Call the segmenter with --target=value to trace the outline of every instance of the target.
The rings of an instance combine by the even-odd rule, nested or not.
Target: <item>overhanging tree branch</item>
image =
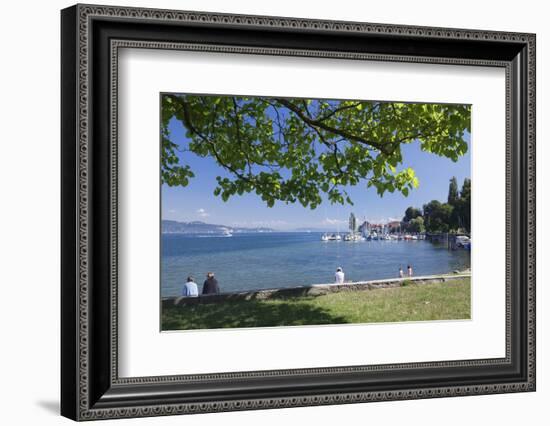
[[[346,186],[358,184],[362,180],[375,187],[380,196],[387,191],[401,191],[405,196],[419,183],[411,168],[400,170],[396,168],[402,161],[401,145],[418,140],[423,150],[455,160],[469,148],[463,139],[464,133],[469,129],[470,107],[461,105],[413,104],[374,102],[226,96],[164,95],[162,99],[162,114],[163,138],[172,143],[163,143],[162,167],[166,169],[169,185],[186,185],[192,174],[188,168],[177,166],[181,152],[177,143],[170,138],[169,123],[175,117],[187,131],[188,149],[184,150],[186,155],[193,153],[202,157],[211,156],[220,167],[229,172],[228,177],[218,177],[217,195],[221,193],[224,200],[235,194],[254,192],[270,205],[276,200],[291,202],[298,200],[305,206],[316,207],[321,201],[321,194],[325,193],[331,202],[344,202]]]
[[[388,148],[386,145],[369,140],[342,129],[335,128],[324,123],[325,118],[322,120],[312,119],[305,115],[302,110],[286,99],[280,98],[276,98],[277,102],[283,105],[296,114],[301,120],[310,125],[324,130],[334,134],[342,136],[348,140],[368,145],[377,149],[381,152],[387,155],[392,155],[393,150]]]

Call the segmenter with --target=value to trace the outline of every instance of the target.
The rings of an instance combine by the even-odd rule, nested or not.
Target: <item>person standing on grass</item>
[[[207,275],[207,279],[204,281],[202,293],[203,295],[210,294],[216,294],[220,293],[219,286],[217,281],[214,276],[214,272],[208,272]]]
[[[411,265],[408,265],[407,268],[408,272],[408,276],[411,277],[413,276],[413,270]]]
[[[198,297],[198,287],[196,283],[194,282],[194,278],[191,276],[189,276],[186,283],[184,284],[182,294],[183,297]]]
[[[342,284],[344,283],[345,275],[341,267],[338,267],[335,274],[335,283],[338,284]]]
[[[399,278],[403,278],[404,276],[403,271],[401,267],[399,267]]]

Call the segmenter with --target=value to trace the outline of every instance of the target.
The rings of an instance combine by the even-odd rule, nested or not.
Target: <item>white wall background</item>
[[[47,2],[27,1],[2,4],[0,87],[0,323],[2,340],[0,348],[0,394],[2,423],[7,425],[30,424],[52,425],[69,424],[69,420],[59,417],[59,221],[59,79],[59,10],[73,3],[65,1],[53,0]],[[393,402],[189,416],[109,421],[101,424],[159,424],[215,425],[296,424],[305,422],[323,425],[346,424],[468,425],[486,421],[503,426],[523,423],[544,424],[550,395],[550,316],[547,309],[550,305],[549,281],[545,268],[550,256],[550,228],[544,225],[544,219],[550,217],[550,169],[544,162],[550,155],[548,140],[550,127],[545,119],[550,113],[548,78],[550,71],[550,34],[544,2],[535,0],[513,1],[506,0],[445,2],[395,0],[391,2],[361,2],[350,0],[281,0],[266,2],[247,0],[151,0],[115,1],[103,0],[104,4],[242,13],[420,25],[533,32],[537,33],[538,163],[538,309],[538,389],[536,393]]]

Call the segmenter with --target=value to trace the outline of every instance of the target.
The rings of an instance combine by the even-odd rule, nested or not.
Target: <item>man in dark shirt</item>
[[[202,293],[203,295],[210,294],[216,294],[220,293],[218,283],[214,276],[214,273],[208,271],[207,275],[207,279],[204,281]]]

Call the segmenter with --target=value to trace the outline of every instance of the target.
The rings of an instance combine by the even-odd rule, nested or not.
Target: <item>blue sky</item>
[[[213,195],[217,176],[225,174],[212,158],[201,158],[190,152],[180,154],[180,159],[190,165],[195,175],[187,187],[162,187],[162,219],[182,221],[193,221],[198,220],[209,223],[245,227],[268,227],[280,230],[292,230],[298,228],[319,228],[329,230],[346,230],[348,216],[352,211],[361,220],[366,219],[372,222],[383,222],[402,218],[407,207],[412,206],[419,207],[433,199],[446,201],[450,177],[456,176],[460,189],[465,178],[471,176],[470,137],[467,134],[468,152],[455,163],[449,159],[421,151],[418,141],[402,147],[404,161],[397,169],[413,167],[419,180],[419,187],[411,191],[407,197],[397,193],[385,193],[383,197],[378,196],[375,188],[366,188],[366,181],[347,189],[355,205],[332,205],[328,202],[324,202],[314,210],[303,207],[299,204],[287,205],[278,201],[271,209],[255,194],[236,195],[225,202]],[[180,122],[173,120],[170,124],[171,140],[180,144],[185,143],[184,129]]]

